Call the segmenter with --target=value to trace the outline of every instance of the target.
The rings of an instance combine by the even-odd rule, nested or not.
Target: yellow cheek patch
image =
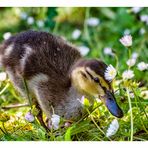
[[[94,95],[94,94],[98,94],[98,86],[94,83],[92,81],[90,77],[85,71],[85,68],[83,67],[80,67],[76,68],[74,71],[73,69],[72,76],[72,81],[75,86],[76,87],[78,91],[89,94]],[[87,76],[86,78],[83,76],[81,72],[82,72]]]
[[[103,81],[105,80],[100,76],[98,74],[98,76],[100,80],[101,85],[107,89],[108,91],[110,89],[109,85],[105,82],[107,81]]]
[[[92,95],[94,95],[98,94],[98,86],[97,86],[93,83],[92,82],[87,80],[88,81],[84,81],[84,79],[81,84],[80,84],[82,89],[86,92]]]
[[[108,90],[110,89],[110,87],[106,82],[101,76],[97,74],[89,68],[87,67],[85,70],[85,67],[77,67],[79,68],[75,68],[72,72],[72,82],[79,92],[92,95],[94,96],[99,95],[104,96],[105,94],[104,90],[101,88],[104,87]],[[87,70],[92,76],[93,78],[98,77],[100,82],[100,84],[95,82],[94,81],[91,77],[86,71]],[[85,76],[86,74],[86,78]]]
[[[110,90],[110,87],[106,82],[101,76],[97,74],[88,67],[86,69],[94,78],[97,77],[99,78],[100,82],[100,84],[108,90]]]

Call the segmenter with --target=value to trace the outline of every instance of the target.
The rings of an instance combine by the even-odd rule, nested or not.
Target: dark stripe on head
[[[87,66],[93,71],[97,74],[101,76],[106,82],[107,84],[111,83],[107,80],[106,81],[104,74],[106,70],[107,66],[104,62],[100,61],[101,60],[91,59],[93,60],[89,60],[86,65]]]
[[[83,59],[79,59],[81,60],[78,60],[74,66],[73,65],[72,70],[76,68],[77,67],[88,67],[97,74],[101,76],[104,80],[104,82],[105,80],[107,84],[109,84],[111,83],[107,80],[106,80],[104,75],[106,70],[107,66],[105,63],[100,60],[96,59],[91,59],[87,60]],[[92,80],[92,75],[87,71],[88,74],[91,78]]]
[[[92,75],[85,69],[86,73],[89,75],[92,80],[94,79]]]
[[[87,78],[87,76],[84,72],[80,71],[80,73],[81,73],[83,77]]]
[[[85,70],[92,80],[96,79],[85,69]],[[97,82],[101,87],[106,93],[106,88],[101,85],[100,81]]]

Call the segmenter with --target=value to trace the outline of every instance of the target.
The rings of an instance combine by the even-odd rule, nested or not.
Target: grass
[[[74,22],[75,13],[71,14],[73,20],[69,22],[68,18],[63,22],[59,22],[53,21],[55,16],[62,17],[66,11],[61,12],[63,8],[58,8],[61,14],[55,14],[56,9],[38,8],[34,9],[26,8],[20,8],[20,12],[26,12],[29,16],[33,16],[35,23],[31,25],[27,25],[26,20],[21,20],[15,12],[15,8],[9,8],[1,10],[2,22],[4,22],[0,27],[1,31],[0,38],[2,40],[3,33],[10,31],[16,33],[22,30],[30,29],[49,31],[66,37],[70,41],[77,46],[87,46],[90,50],[86,57],[89,58],[100,58],[108,64],[112,64],[117,70],[118,74],[113,84],[116,99],[124,113],[124,117],[120,119],[117,119],[119,123],[119,129],[115,134],[109,137],[106,137],[106,133],[112,121],[115,119],[101,102],[96,101],[93,105],[89,106],[88,103],[84,108],[85,114],[77,121],[72,123],[69,128],[64,126],[64,119],[61,119],[60,128],[57,130],[52,129],[47,133],[43,127],[42,128],[37,120],[31,123],[25,120],[25,116],[31,108],[27,106],[7,109],[2,107],[20,104],[25,104],[27,101],[23,98],[20,95],[15,89],[8,78],[3,81],[0,81],[0,140],[3,141],[148,141],[148,98],[146,94],[143,93],[147,91],[148,78],[147,70],[143,71],[139,71],[137,68],[137,64],[142,61],[147,62],[148,34],[147,32],[143,34],[139,34],[139,30],[146,27],[145,23],[141,22],[139,18],[142,15],[147,13],[148,9],[144,7],[138,14],[130,13],[131,8],[73,8],[76,12],[81,11],[81,17],[84,16],[84,21],[79,23]],[[118,40],[123,36],[125,29],[129,29],[133,39],[133,46],[129,49],[125,48]],[[100,19],[100,24],[95,27],[88,26],[85,21],[92,16]],[[133,52],[137,52],[139,57],[137,58],[136,63],[133,67],[129,67],[126,63]],[[122,73],[128,69],[132,70],[135,75],[132,79],[126,80],[122,79]],[[13,29],[7,25],[5,26],[7,15],[12,15],[15,19],[10,22],[14,25]],[[72,38],[72,33],[76,28],[81,30],[81,35],[76,40]],[[104,47],[111,47],[113,50],[114,56],[104,54]],[[44,27],[42,28],[37,27],[36,22],[39,19],[43,19],[45,23]],[[49,13],[51,18],[52,23],[49,23]],[[130,95],[134,93],[134,98]],[[111,15],[111,18],[108,13],[109,11]]]

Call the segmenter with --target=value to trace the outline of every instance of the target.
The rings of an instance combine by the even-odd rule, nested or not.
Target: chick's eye
[[[94,81],[97,83],[99,83],[99,78],[95,77],[97,78],[94,78]]]

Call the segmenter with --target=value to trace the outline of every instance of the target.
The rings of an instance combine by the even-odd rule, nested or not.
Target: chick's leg
[[[38,103],[36,106],[36,107],[39,111],[38,115],[36,116],[42,127],[44,127],[47,132],[50,130],[48,128],[45,124],[43,118],[43,112],[40,107]]]

